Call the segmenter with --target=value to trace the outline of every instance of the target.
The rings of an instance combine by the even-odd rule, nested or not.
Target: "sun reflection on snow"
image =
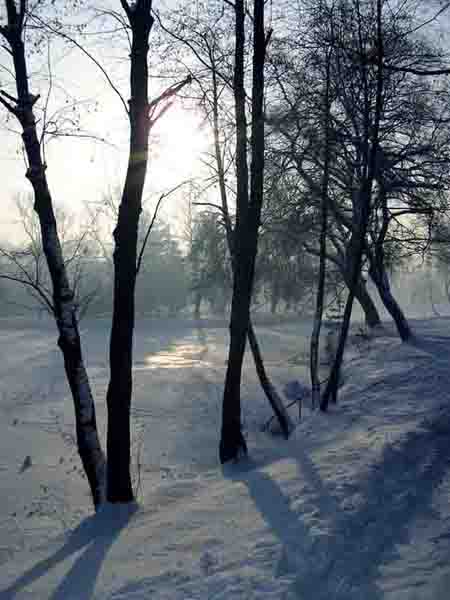
[[[147,356],[144,360],[144,365],[140,368],[147,369],[170,369],[203,367],[208,367],[212,366],[210,362],[205,360],[207,349],[204,345],[193,343],[176,344],[170,351],[161,352]]]

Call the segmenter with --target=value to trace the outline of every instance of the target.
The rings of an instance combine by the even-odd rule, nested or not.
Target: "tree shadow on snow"
[[[260,470],[264,465],[249,461],[240,468],[224,471],[225,475],[245,484],[258,510],[282,545],[281,557],[274,570],[277,576],[289,573],[295,574],[295,582],[290,591],[300,599],[312,597],[316,600],[383,600],[384,594],[379,584],[382,566],[393,562],[399,557],[397,546],[409,542],[408,528],[417,517],[433,516],[432,501],[433,490],[439,485],[449,468],[448,448],[450,444],[450,419],[446,413],[432,419],[425,420],[417,430],[410,432],[400,441],[386,447],[378,461],[373,463],[366,478],[352,481],[344,493],[346,508],[329,491],[313,461],[299,448],[293,453],[281,452],[277,460],[289,458],[296,460],[303,485],[298,504],[291,504],[288,497],[268,474]],[[427,584],[426,575],[422,579],[422,583]]]
[[[0,600],[11,600],[21,591],[38,579],[44,576],[57,565],[79,551],[84,549],[57,587],[49,597],[49,600],[89,600],[92,596],[101,566],[108,552],[115,540],[137,510],[137,504],[129,505],[105,505],[98,513],[83,520],[80,524],[69,536],[65,544],[52,555],[41,561],[24,573],[12,584],[0,593]]]

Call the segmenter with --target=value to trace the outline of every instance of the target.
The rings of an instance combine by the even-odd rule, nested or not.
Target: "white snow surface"
[[[450,581],[450,318],[412,322],[417,336],[412,344],[401,344],[387,324],[372,340],[354,340],[347,354],[339,403],[326,414],[309,411],[306,397],[303,418],[289,441],[261,429],[272,413],[258,385],[250,357],[246,358],[242,395],[245,431],[249,447],[248,460],[221,468],[217,452],[228,336],[226,327],[216,322],[165,321],[138,320],[136,334],[133,408],[133,475],[139,501],[133,506],[106,506],[94,516],[74,443],[73,409],[51,323],[0,322],[0,405],[0,599],[130,600],[448,600]],[[305,357],[310,324],[294,321],[256,327],[268,370],[279,390],[289,381],[307,382]],[[100,433],[105,434],[105,397],[107,382],[108,319],[87,320],[82,327],[86,361],[97,403]],[[294,405],[291,416],[296,419],[299,411]]]

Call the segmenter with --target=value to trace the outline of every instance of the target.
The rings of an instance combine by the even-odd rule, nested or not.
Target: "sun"
[[[154,175],[163,181],[170,182],[198,177],[202,171],[204,155],[210,148],[209,132],[200,113],[173,105],[154,127],[150,144],[151,169]]]

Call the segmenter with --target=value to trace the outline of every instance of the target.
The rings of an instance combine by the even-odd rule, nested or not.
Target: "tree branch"
[[[114,92],[119,98],[124,108],[127,115],[129,115],[129,108],[124,98],[119,90],[113,82],[106,70],[96,58],[72,37],[65,33],[56,29],[44,21],[39,17],[35,15],[30,15],[30,18],[38,22],[42,26],[57,35],[73,44],[77,48],[96,65],[103,75]],[[125,2],[125,0],[121,0],[121,2]]]
[[[155,223],[160,206],[163,200],[179,189],[186,184],[191,182],[188,180],[182,182],[174,187],[168,191],[161,194],[158,200],[150,223],[147,229],[141,249],[139,255],[136,266],[136,275],[139,273],[141,266],[146,246],[151,232]]]

